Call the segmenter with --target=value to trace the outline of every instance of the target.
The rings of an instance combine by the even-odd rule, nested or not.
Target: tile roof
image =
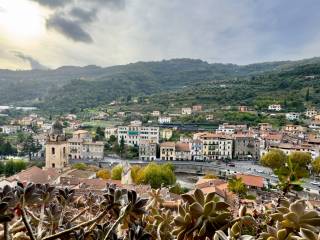
[[[41,169],[38,167],[34,166],[30,168],[29,168],[18,173],[8,178],[9,181],[18,180],[16,181],[24,182],[43,183],[50,183],[52,182],[60,175],[57,170],[53,169],[49,169],[43,170],[45,169]]]
[[[190,144],[186,143],[179,142],[175,144],[176,151],[185,152],[189,152],[190,150],[189,145]]]
[[[160,144],[160,147],[175,147],[175,142],[164,142]]]
[[[241,178],[244,184],[248,186],[256,187],[261,188],[264,186],[263,182],[264,178],[260,176],[249,175],[243,174],[236,174],[237,179],[238,178]]]

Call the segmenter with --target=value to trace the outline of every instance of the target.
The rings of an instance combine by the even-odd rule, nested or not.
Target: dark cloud
[[[47,69],[49,68],[43,65],[38,61],[30,56],[24,54],[18,51],[12,51],[13,54],[17,57],[23,60],[24,61],[28,62],[30,65],[32,70],[42,70]]]
[[[85,10],[81,8],[77,7],[75,7],[70,11],[70,15],[82,22],[89,23],[95,20],[97,16],[97,10],[95,9],[89,10]]]
[[[41,5],[46,7],[53,8],[63,7],[68,4],[73,2],[73,0],[30,0],[36,2]]]
[[[89,33],[86,32],[78,21],[75,21],[67,18],[57,13],[53,15],[48,19],[47,18],[46,25],[47,29],[52,29],[62,34],[68,38],[73,40],[76,42],[92,43],[93,42],[92,38]]]

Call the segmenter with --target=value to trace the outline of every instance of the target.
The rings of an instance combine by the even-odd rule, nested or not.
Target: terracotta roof
[[[175,147],[175,142],[164,142],[160,144],[160,147]]]
[[[10,177],[7,179],[10,181],[16,180],[22,182],[42,183],[50,183],[56,179],[59,175],[59,173],[54,169],[50,169],[44,170],[39,168],[35,166],[32,167],[22,171],[21,172]]]
[[[74,169],[74,170],[67,173],[66,176],[71,176],[77,178],[89,178],[93,176],[95,176],[95,172],[91,171],[83,170]]]
[[[264,178],[260,176],[249,175],[243,174],[237,174],[236,176],[237,178],[241,178],[244,184],[248,186],[256,187],[261,188],[264,186],[263,183]]]
[[[179,142],[175,144],[176,151],[185,152],[189,152],[190,150],[189,145],[190,144],[186,143]]]
[[[220,179],[206,179],[202,178],[200,179],[199,179],[195,185],[196,187],[201,189],[202,188],[212,186],[217,186],[222,184],[226,182],[225,181]]]

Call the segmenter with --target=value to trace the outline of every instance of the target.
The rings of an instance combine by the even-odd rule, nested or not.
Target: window
[[[55,164],[53,162],[52,164],[52,168],[55,168]]]
[[[55,153],[55,148],[53,146],[51,150],[52,155],[56,154]]]

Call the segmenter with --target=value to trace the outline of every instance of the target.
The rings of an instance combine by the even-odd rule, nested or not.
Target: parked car
[[[233,167],[235,167],[235,164],[233,163],[229,163],[228,166]]]

